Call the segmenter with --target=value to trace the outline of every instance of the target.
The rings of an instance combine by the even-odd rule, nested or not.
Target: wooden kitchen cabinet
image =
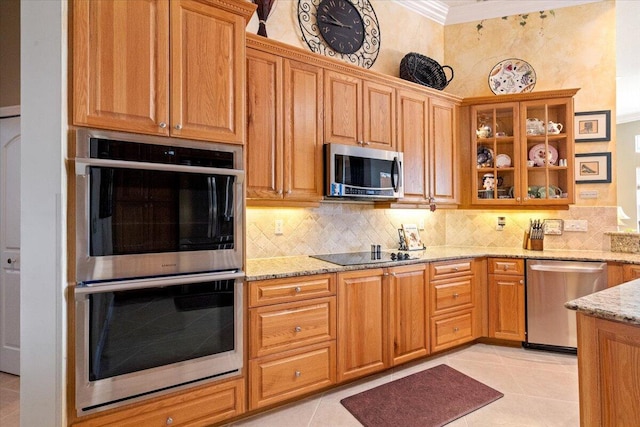
[[[388,288],[384,286],[384,270],[380,268],[345,272],[337,274],[338,294],[337,368],[337,381],[341,382],[373,373],[389,367],[388,356],[387,307],[386,303]]]
[[[247,122],[246,147],[247,169],[247,199],[249,205],[264,204],[269,201],[276,202],[319,202],[323,196],[322,119],[323,69],[254,48],[248,48],[247,53]]]
[[[335,274],[317,275],[255,281],[249,282],[248,299],[249,303],[248,352],[249,408],[253,410],[324,388],[336,382],[336,343],[337,327]]]
[[[166,425],[177,426],[208,426],[240,415],[245,411],[244,378],[240,378],[173,394],[166,397],[157,398],[142,404],[135,404],[95,416],[91,416],[78,420],[71,425],[75,427],[117,427],[162,426]]]
[[[480,321],[476,307],[477,303],[477,289],[475,273],[475,261],[471,259],[436,262],[430,264],[429,286],[430,290],[430,317],[431,351],[439,351],[471,341],[479,336],[480,326]]]
[[[390,361],[393,366],[430,354],[428,321],[429,317],[429,272],[427,264],[411,265],[388,268],[389,280],[389,338],[391,345],[391,352]]]
[[[387,84],[332,70],[325,70],[324,129],[324,143],[334,143],[349,144],[393,150],[396,145],[396,101],[395,88]]]
[[[74,125],[222,142],[244,143],[244,75],[245,27],[255,8],[254,4],[227,0],[209,0],[205,2],[187,0],[130,2],[84,1],[73,2],[72,17],[73,58],[72,62],[73,88],[72,96]]]
[[[464,100],[464,105],[469,106],[468,117],[468,135],[469,145],[466,155],[470,168],[468,179],[462,178],[469,187],[466,191],[470,206],[511,206],[515,207],[550,206],[565,206],[574,203],[574,177],[573,97],[578,89],[563,90],[503,96],[498,103],[494,97],[469,98]],[[548,128],[549,122],[559,123],[563,126],[557,133]],[[541,124],[537,129],[535,123]]]
[[[524,259],[489,258],[489,294],[488,298],[489,304],[489,336],[493,338],[520,341],[525,341],[525,296],[524,273]]]
[[[402,89],[397,91],[398,117],[398,150],[404,153],[404,198],[398,203],[421,204],[434,202],[440,204],[455,204],[459,203],[458,188],[459,177],[456,130],[457,124],[456,103],[431,96],[426,93],[415,90]]]

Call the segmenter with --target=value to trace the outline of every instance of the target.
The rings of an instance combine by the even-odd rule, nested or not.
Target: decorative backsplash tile
[[[375,209],[369,204],[345,203],[323,203],[317,208],[248,208],[246,218],[247,258],[267,258],[271,257],[361,251],[368,251],[371,244],[380,244],[384,249],[395,250],[398,246],[398,229],[403,223],[424,224],[424,229],[420,232],[423,243],[428,246],[443,246],[521,247],[524,232],[529,226],[529,219],[579,219],[588,221],[588,232],[565,232],[560,236],[546,235],[544,249],[583,250],[611,250],[609,239],[604,233],[617,230],[616,207],[573,207],[564,211],[506,211],[455,210],[439,209],[435,211],[406,209]],[[506,225],[503,231],[495,230],[498,216],[506,217]],[[275,223],[277,219],[283,220],[283,235],[275,235]]]
[[[640,253],[640,234],[636,233],[629,233],[618,232],[614,233],[607,233],[610,239],[611,249],[612,253],[613,252],[636,253]]]

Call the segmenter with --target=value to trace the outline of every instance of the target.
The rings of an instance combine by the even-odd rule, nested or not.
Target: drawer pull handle
[[[460,271],[459,270],[459,268],[457,267],[453,267],[453,270],[456,272]]]
[[[453,296],[454,300],[455,299],[459,297],[459,294],[458,293],[454,293]]]
[[[459,329],[458,327],[454,327],[453,329],[454,333],[456,333],[460,330]]]
[[[297,377],[300,377],[301,375],[301,371],[297,370],[296,370],[294,374],[296,378]]]
[[[506,265],[505,263],[503,267],[504,271],[507,271],[508,269],[507,263]]]
[[[170,425],[173,424],[173,419],[170,417],[168,417],[166,421],[166,425]]]
[[[296,286],[294,289],[294,290],[296,293],[300,293],[301,292],[301,288],[300,286]]]
[[[299,326],[296,326],[294,329],[295,332],[301,332],[302,330],[303,329]]]

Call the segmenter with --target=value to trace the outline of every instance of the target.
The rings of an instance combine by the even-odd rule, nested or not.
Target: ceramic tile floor
[[[451,427],[494,427],[498,426],[519,427],[568,427],[579,426],[577,360],[575,356],[509,347],[475,344],[421,361],[411,363],[328,391],[259,415],[232,423],[227,427],[344,427],[357,427],[361,425],[340,403],[341,399],[416,372],[444,363],[504,393],[505,397],[447,425]],[[19,426],[19,377],[0,372],[0,427]]]
[[[576,356],[508,347],[476,344],[421,361],[407,364],[384,373],[367,378],[256,416],[235,422],[228,426],[257,427],[298,427],[302,426],[315,427],[356,427],[361,425],[340,403],[341,399],[402,377],[443,363],[504,393],[504,397],[449,424],[450,427],[462,427],[529,426],[542,427],[579,426],[577,360]]]
[[[20,389],[19,377],[1,372],[0,373],[0,426],[5,427],[12,427],[19,426],[19,387]]]

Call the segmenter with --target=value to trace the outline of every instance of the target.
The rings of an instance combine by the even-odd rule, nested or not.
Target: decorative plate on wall
[[[535,85],[536,81],[536,73],[532,66],[527,62],[520,59],[511,58],[502,61],[494,66],[489,75],[489,85],[492,92],[497,95],[504,94],[524,93],[531,92]]]

